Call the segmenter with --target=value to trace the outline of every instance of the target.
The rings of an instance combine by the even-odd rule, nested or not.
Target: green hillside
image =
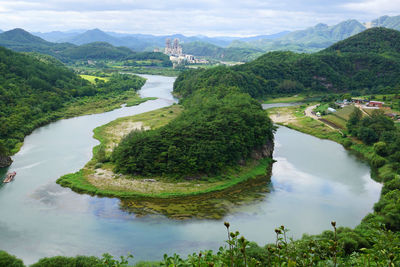
[[[224,48],[208,43],[196,41],[194,42],[186,43],[182,45],[184,54],[190,54],[196,56],[205,57],[225,61],[238,61],[247,62],[253,60],[264,53],[260,49],[248,48],[238,48],[232,47]]]
[[[115,47],[110,44],[103,42],[95,42],[76,47],[72,47],[65,50],[61,52],[57,57],[61,58],[65,60],[89,60],[87,59],[96,60],[109,59],[120,60],[125,58],[134,52],[128,48],[120,47]]]
[[[110,82],[100,84],[95,86],[78,76],[68,69],[62,64],[51,57],[38,54],[28,55],[14,52],[5,48],[0,47],[0,150],[2,154],[10,154],[23,139],[28,134],[36,128],[56,119],[62,115],[56,113],[68,103],[84,97],[89,97],[131,90],[131,88],[138,89],[144,84],[144,79],[136,76],[116,76],[111,77]]]
[[[46,54],[54,56],[57,56],[58,52],[76,46],[68,43],[59,43],[57,44],[45,41],[39,37],[37,37],[22,29],[15,29],[13,30],[7,31],[0,34],[0,46],[3,46],[18,52],[37,52]]]
[[[194,91],[202,88],[222,85],[237,86],[254,97],[259,98],[271,95],[284,94],[291,94],[310,91],[327,92],[336,92],[368,90],[383,92],[388,87],[393,89],[400,85],[400,61],[396,52],[399,42],[400,32],[392,30],[374,28],[365,31],[355,36],[337,44],[326,50],[315,54],[298,54],[291,52],[270,52],[249,63],[229,68],[221,67],[205,70],[193,70],[182,73],[177,79],[174,85],[174,91],[178,94],[184,96],[189,95]],[[338,53],[334,47],[353,47],[354,40],[364,40],[365,46],[348,53]],[[379,47],[379,49],[370,49],[374,47]]]
[[[396,55],[400,54],[400,36],[399,31],[380,27],[367,30],[361,34],[358,34],[347,39],[343,41],[339,42],[322,51],[325,52],[333,52],[335,51],[343,53],[365,53],[366,51],[369,53],[374,53],[384,55]]]

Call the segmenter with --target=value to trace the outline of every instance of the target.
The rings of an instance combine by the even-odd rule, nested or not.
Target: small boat
[[[16,172],[15,171],[13,172],[8,173],[6,177],[3,181],[3,183],[8,183],[12,181],[13,181],[14,177],[16,176]]]

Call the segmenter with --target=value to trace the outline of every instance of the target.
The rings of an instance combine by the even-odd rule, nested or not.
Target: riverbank
[[[73,101],[65,103],[63,107],[56,111],[50,113],[45,117],[41,118],[41,120],[36,127],[40,127],[45,125],[62,119],[66,119],[86,115],[97,114],[107,112],[121,108],[122,104],[128,107],[138,105],[147,101],[157,99],[157,97],[140,97],[136,91],[127,91],[120,93],[112,92],[105,95],[101,95],[82,97]],[[10,152],[9,156],[15,155],[23,145],[23,142],[18,142]],[[0,167],[7,167],[11,165],[12,161],[9,160],[12,158],[4,157],[8,160],[1,160],[4,164],[0,163]]]
[[[114,167],[113,163],[109,161],[113,148],[118,144],[123,137],[133,130],[144,130],[155,129],[165,125],[179,115],[182,111],[181,105],[171,105],[173,106],[129,117],[120,118],[107,124],[94,129],[94,138],[99,140],[100,144],[93,148],[93,156],[83,169],[73,174],[68,174],[56,180],[60,185],[71,188],[75,192],[111,197],[126,198],[138,197],[155,198],[170,198],[194,196],[224,190],[253,178],[265,175],[271,171],[272,159],[268,158],[257,160],[249,160],[245,165],[230,168],[221,175],[217,177],[210,177],[206,176],[190,180],[178,180],[167,177],[145,177],[117,174],[113,172]]]
[[[372,177],[376,181],[381,182],[392,179],[392,177],[396,175],[387,164],[383,165],[378,168],[374,166],[373,161],[375,153],[372,146],[368,146],[353,137],[348,136],[340,131],[329,126],[324,123],[307,116],[305,112],[309,105],[300,105],[296,106],[282,107],[268,109],[268,113],[270,117],[276,124],[285,126],[292,129],[323,139],[327,139],[338,143],[342,145],[347,149],[359,157],[364,159],[371,165]]]

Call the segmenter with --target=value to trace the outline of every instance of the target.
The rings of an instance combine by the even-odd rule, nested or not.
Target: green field
[[[304,101],[306,97],[304,96],[299,95],[295,95],[293,96],[282,97],[276,98],[266,99],[266,100],[262,102],[265,104],[282,103],[300,102]]]
[[[328,115],[321,117],[331,123],[335,124],[337,126],[342,129],[344,129],[346,128],[346,124],[351,114],[354,110],[356,107],[352,105],[348,106],[343,107],[345,108],[339,109],[334,113],[332,113]]]
[[[96,79],[105,81],[106,82],[110,79],[106,77],[101,77],[89,75],[80,75],[82,78],[87,80],[93,84],[95,84],[95,81]]]

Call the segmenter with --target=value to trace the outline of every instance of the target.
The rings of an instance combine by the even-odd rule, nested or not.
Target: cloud
[[[132,0],[41,0],[21,1],[1,0],[0,5],[0,29],[6,30],[18,27],[33,31],[45,31],[79,29],[101,28],[102,30],[132,33],[165,34],[180,33],[188,35],[195,35],[200,34],[212,36],[220,35],[245,36],[261,34],[270,34],[285,30],[297,30],[312,26],[320,22],[331,25],[350,18],[361,19],[373,19],[365,8],[355,12],[358,6],[367,2],[353,0],[352,4],[344,0],[331,1],[311,0],[298,1],[294,0],[283,0],[279,1],[265,0],[200,0],[196,1],[184,0]],[[395,6],[390,2],[396,2],[400,0],[384,1],[388,8]],[[369,0],[368,3],[377,1]]]
[[[386,14],[392,14],[396,15],[400,13],[400,0],[365,0],[367,1],[357,2],[353,2],[347,3],[342,6],[346,9],[347,9],[360,12],[365,12],[379,15]]]

